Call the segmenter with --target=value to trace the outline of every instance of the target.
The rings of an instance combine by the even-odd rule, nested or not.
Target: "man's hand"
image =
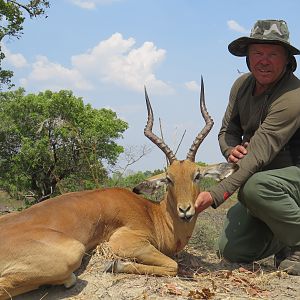
[[[241,159],[247,154],[247,150],[246,149],[249,143],[247,142],[242,145],[238,145],[233,148],[232,149],[229,156],[228,157],[228,162],[235,163],[236,163]]]
[[[213,200],[211,195],[210,193],[205,191],[206,192],[201,192],[198,196],[195,203],[195,208],[196,212],[200,213],[201,212],[213,204]]]

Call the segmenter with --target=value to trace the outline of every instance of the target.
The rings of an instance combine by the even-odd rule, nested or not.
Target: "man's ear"
[[[219,164],[207,165],[209,166],[200,167],[200,172],[203,177],[210,177],[218,181],[220,181],[226,178],[238,170],[238,165],[233,163],[217,163]]]
[[[133,188],[133,192],[137,194],[143,194],[152,195],[164,186],[165,186],[167,182],[166,177],[166,173],[162,173],[157,175],[156,175],[142,182]]]

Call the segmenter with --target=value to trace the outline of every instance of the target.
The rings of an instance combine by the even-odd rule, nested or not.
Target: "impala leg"
[[[131,262],[118,260],[112,264],[111,270],[115,272],[131,273],[136,274],[147,274],[161,276],[174,276],[177,274],[178,268],[177,262],[164,254],[157,249],[147,240],[141,237],[137,234],[128,230],[124,230],[121,232],[116,232],[111,238],[108,243],[114,254],[121,257],[131,259]]]
[[[20,280],[21,276],[25,276],[28,274],[19,274],[17,273],[13,275],[1,278],[0,279],[0,300],[9,299],[10,299],[14,296],[20,295],[37,289],[42,285],[46,284],[44,283],[38,283],[32,284],[28,281],[28,277],[25,281]],[[74,273],[70,273],[72,274],[67,278],[63,280],[56,283],[57,284],[64,284],[66,288],[68,288],[72,286],[76,283],[76,277]],[[16,280],[17,275],[20,279]]]
[[[14,289],[11,285],[14,281],[14,279],[9,277],[4,278],[0,278],[0,300],[8,299],[12,299],[12,297],[17,295],[22,294],[36,289],[39,287],[36,285],[31,285],[29,284],[23,287],[15,288]]]
[[[3,261],[8,266],[0,275],[0,300],[5,299],[10,299],[10,296],[18,295],[38,288],[43,285],[57,285],[64,284],[67,288],[75,284],[76,278],[73,273],[80,265],[85,252],[85,248],[83,244],[58,232],[47,230],[34,233],[38,235],[35,240],[30,240],[24,239],[19,241],[15,241],[15,247],[11,251],[10,261]]]
[[[137,260],[138,262],[129,262],[118,260],[114,265],[113,271],[117,273],[146,274],[160,276],[177,276],[178,267],[177,263],[172,259],[159,252],[154,246],[149,246],[144,248],[141,250],[145,250],[145,254],[138,255],[138,257],[131,257]],[[143,263],[138,263],[140,260]]]

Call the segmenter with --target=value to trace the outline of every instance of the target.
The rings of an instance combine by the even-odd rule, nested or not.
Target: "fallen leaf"
[[[209,288],[204,288],[201,290],[197,290],[199,289],[189,291],[188,298],[191,299],[200,299],[207,300],[212,298],[215,294],[214,292],[211,292]]]
[[[168,283],[170,284],[166,284],[167,291],[169,294],[176,295],[182,295],[182,288],[179,287],[172,283]]]

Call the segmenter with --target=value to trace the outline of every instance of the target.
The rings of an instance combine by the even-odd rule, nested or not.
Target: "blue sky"
[[[34,93],[48,89],[55,91],[63,89],[72,90],[75,96],[81,97],[95,108],[110,108],[117,112],[118,116],[128,122],[129,127],[120,143],[130,152],[140,154],[142,146],[151,148],[149,153],[129,168],[135,171],[140,170],[152,170],[164,167],[165,161],[163,153],[143,135],[147,115],[144,98],[143,88],[145,84],[153,107],[155,120],[154,131],[159,136],[159,118],[161,121],[164,137],[169,147],[175,150],[185,130],[186,134],[177,154],[177,159],[184,159],[195,137],[204,125],[199,109],[199,86],[201,74],[204,78],[207,108],[215,123],[211,132],[201,145],[195,160],[212,163],[224,160],[220,153],[217,139],[217,135],[228,100],[229,91],[232,84],[239,75],[237,70],[246,71],[245,59],[232,56],[227,49],[228,44],[238,37],[248,35],[251,28],[257,19],[283,19],[287,21],[290,32],[291,44],[300,48],[300,25],[299,21],[300,1],[296,0],[281,1],[241,0],[233,1],[199,0],[67,0],[50,1],[51,5],[47,12],[48,17],[25,21],[24,33],[20,39],[6,39],[2,45],[6,53],[6,61],[2,64],[15,72],[14,83],[25,88],[26,92]],[[127,165],[124,156],[119,163],[121,167]]]

